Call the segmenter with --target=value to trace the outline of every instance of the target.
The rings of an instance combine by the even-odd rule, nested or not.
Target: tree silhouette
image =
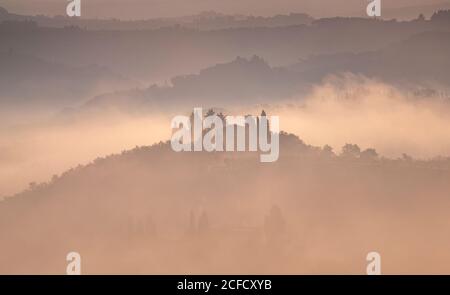
[[[439,10],[432,15],[431,20],[434,21],[450,21],[450,10]]]
[[[403,153],[402,156],[402,160],[406,162],[413,162],[413,158],[407,154]]]
[[[193,210],[190,211],[190,216],[189,225],[188,234],[192,234],[196,233],[196,223],[195,214]]]
[[[361,153],[361,150],[359,146],[355,144],[347,144],[343,146],[341,156],[345,158],[359,158]]]
[[[285,231],[285,221],[280,208],[278,206],[274,205],[270,210],[269,214],[265,219],[264,224],[264,228],[266,236],[270,244],[274,242],[279,241],[279,239]]]
[[[371,148],[364,150],[360,155],[361,159],[368,160],[374,160],[378,159],[378,154],[375,149]]]
[[[325,145],[322,149],[322,155],[327,156],[335,156],[334,151],[333,153],[333,148],[329,145]]]
[[[207,233],[209,230],[209,220],[208,216],[206,212],[203,212],[199,218],[198,225],[198,232],[201,234]]]
[[[216,114],[214,110],[211,108],[209,109],[208,110],[205,115],[205,117],[214,116]]]
[[[421,13],[416,20],[417,21],[425,21],[425,16]]]

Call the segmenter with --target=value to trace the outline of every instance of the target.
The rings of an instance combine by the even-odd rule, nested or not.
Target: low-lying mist
[[[10,119],[1,128],[0,191],[3,195],[24,191],[0,202],[0,242],[3,251],[0,257],[0,273],[64,273],[66,254],[71,251],[81,252],[84,273],[313,273],[364,273],[366,253],[379,251],[383,258],[383,273],[448,273],[448,223],[449,161],[443,158],[435,161],[416,161],[409,157],[393,160],[350,150],[340,156],[340,147],[346,143],[359,144],[363,149],[375,147],[381,156],[398,158],[403,153],[425,158],[448,154],[448,102],[438,97],[415,97],[398,88],[359,76],[331,77],[306,97],[293,98],[277,104],[254,107],[237,107],[224,111],[230,114],[259,114],[263,107],[269,115],[280,115],[281,129],[297,134],[304,142],[293,135],[282,133],[280,137],[280,159],[274,163],[260,163],[256,154],[247,153],[175,153],[168,144],[148,145],[171,138],[170,121],[175,114],[164,111],[136,115],[113,110],[82,113],[60,114],[49,119],[24,119],[25,115]],[[327,144],[334,145],[336,155],[328,149],[314,148]],[[185,115],[192,111],[183,109],[178,112]]]
[[[87,163],[99,157],[144,145],[150,145],[160,140],[169,138],[171,133],[169,119],[159,115],[143,116],[138,117],[115,112],[94,116],[90,116],[67,121],[63,119],[25,122],[15,125],[11,124],[7,127],[1,128],[0,147],[0,196],[12,194],[26,188],[31,181],[37,183],[47,181],[55,174],[59,174],[70,168]],[[27,118],[27,114],[22,114],[17,120]]]
[[[47,184],[37,185],[0,203],[0,274],[61,274],[65,272],[67,253],[75,251],[82,255],[82,274],[230,274],[361,274],[365,272],[367,252],[376,251],[382,255],[382,273],[387,274],[447,273],[449,269],[448,201],[450,167],[449,161],[423,162],[406,159],[392,161],[376,157],[336,156],[324,150],[308,147],[294,136],[283,133],[279,136],[282,153],[276,163],[260,163],[256,153],[174,153],[168,143],[134,149],[118,155],[100,159],[89,165],[70,170]]]
[[[406,91],[388,84],[359,76],[347,75],[330,77],[322,84],[316,86],[312,92],[303,99],[294,99],[288,103],[270,108],[268,113],[280,116],[282,129],[298,135],[307,143],[318,146],[331,145],[337,151],[347,143],[355,143],[364,148],[376,148],[379,153],[388,157],[400,157],[405,153],[417,158],[427,158],[450,155],[450,99],[439,96],[414,96],[412,91]]]
[[[415,97],[405,90],[374,80],[352,75],[328,77],[322,84],[316,86],[311,93],[273,104],[254,107],[243,107],[239,106],[226,110],[229,114],[242,115],[250,113],[259,114],[263,108],[270,115],[278,115],[280,119],[280,128],[297,135],[308,144],[318,146],[331,145],[336,153],[340,152],[342,146],[348,143],[358,144],[362,148],[374,148],[383,156],[394,158],[401,157],[404,153],[417,158],[432,158],[438,156],[450,156],[450,106],[449,101],[440,97]],[[59,114],[57,118],[47,115],[39,117],[30,111],[16,115],[4,116],[2,120],[0,143],[0,196],[10,195],[24,189],[32,182],[41,182],[49,180],[54,175],[81,164],[88,163],[98,157],[169,139],[171,134],[170,121],[174,115],[187,114],[192,110],[184,109],[177,112],[160,110],[144,115],[131,114],[115,110],[111,110],[65,117],[64,113]],[[206,110],[209,106],[192,105]]]

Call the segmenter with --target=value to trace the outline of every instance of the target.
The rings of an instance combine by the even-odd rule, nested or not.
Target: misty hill
[[[134,90],[102,95],[87,102],[83,108],[88,109],[105,109],[111,107],[117,107],[126,109],[143,111],[162,108],[166,110],[171,109],[191,108],[196,105],[203,105],[227,107],[239,105],[253,105],[288,97],[307,90],[308,85],[302,82],[302,75],[282,68],[270,67],[268,63],[258,56],[254,56],[248,59],[239,57],[228,63],[218,64],[202,70],[197,74],[178,76],[171,79],[170,85],[162,86],[154,85],[144,90]]]
[[[11,49],[7,51],[0,51],[0,102],[3,107],[10,105],[21,105],[26,104],[31,105],[35,104],[41,106],[47,105],[55,107],[60,106],[71,106],[79,104],[87,98],[98,93],[99,89],[104,89],[108,84],[108,90],[114,89],[129,88],[133,85],[130,81],[119,75],[114,73],[103,67],[94,65],[81,67],[74,67],[68,66],[54,62],[50,62],[27,54],[22,54]]]
[[[246,56],[259,55],[275,66],[291,64],[301,59],[307,58],[311,55],[334,54],[345,52],[356,53],[378,50],[422,32],[431,31],[449,31],[447,22],[432,20],[416,20],[407,22],[387,21],[359,18],[330,18],[316,20],[308,25],[300,25],[276,27],[232,28],[210,31],[202,31],[197,29],[175,26],[149,30],[119,31],[110,30],[92,31],[75,27],[54,28],[26,25],[22,22],[14,21],[0,23],[0,51],[7,51],[10,47],[15,51],[24,53],[44,59],[75,66],[83,66],[93,64],[107,67],[115,72],[145,81],[160,81],[179,75],[196,72],[213,64],[226,62],[238,56]]]
[[[245,106],[267,103],[276,103],[284,99],[295,97],[300,98],[306,96],[314,85],[320,84],[326,76],[351,73],[377,79],[402,88],[411,93],[421,88],[433,88],[437,87],[436,91],[445,91],[445,87],[450,86],[450,61],[449,57],[450,47],[450,32],[442,31],[431,31],[418,34],[379,50],[359,53],[341,53],[330,55],[314,55],[296,64],[285,67],[272,67],[264,60],[256,55],[248,59],[239,57],[228,63],[219,64],[202,70],[197,74],[178,76],[171,79],[170,85],[162,86],[155,85],[145,90],[134,90],[102,95],[91,100],[83,107],[87,109],[99,109],[113,107],[118,107],[123,109],[144,111],[154,109],[192,108],[197,105],[230,107],[238,105]]]
[[[450,32],[440,31],[431,31],[414,35],[404,41],[396,43],[380,50],[355,54],[356,53],[342,53],[331,55],[321,55],[313,56],[290,67],[288,69],[301,73],[311,81],[316,82],[327,75],[347,72],[356,74],[360,74],[394,84],[424,85],[431,82],[438,83],[442,85],[450,86]]]
[[[393,8],[383,8],[383,13],[382,18],[387,19],[392,19],[397,18],[395,19],[410,20],[416,18],[421,14],[428,18],[432,17],[436,11],[444,9],[449,10],[450,8],[450,1],[442,1],[440,2],[422,5],[410,5],[401,7]]]
[[[236,15],[227,15],[211,11],[202,12],[196,15],[182,17],[164,18],[159,18],[144,20],[95,19],[73,18],[65,16],[60,16],[50,17],[42,15],[35,16],[21,15],[9,13],[6,9],[0,7],[0,22],[5,21],[31,21],[36,22],[39,26],[48,27],[63,28],[67,26],[75,26],[91,30],[117,30],[121,31],[138,30],[151,30],[178,25],[188,28],[203,30],[213,30],[229,28],[250,27],[274,27],[309,24],[313,21],[313,18],[306,14],[300,13],[293,13],[286,15],[278,15],[271,17]]]
[[[258,153],[174,153],[167,142],[147,147],[139,147],[121,154],[97,159],[90,164],[72,169],[44,184],[31,184],[28,190],[0,202],[0,240],[3,250],[0,256],[0,273],[59,273],[65,270],[65,255],[70,251],[79,251],[84,259],[83,273],[135,273],[206,272],[278,272],[285,273],[336,270],[357,273],[360,266],[350,263],[360,255],[364,258],[366,247],[374,247],[392,259],[403,259],[395,249],[408,247],[408,255],[422,251],[424,245],[413,243],[419,235],[422,240],[437,239],[442,241],[442,250],[445,246],[442,224],[448,217],[447,213],[450,170],[450,160],[416,161],[406,156],[402,159],[392,160],[379,157],[374,150],[361,151],[356,145],[347,145],[338,156],[329,147],[321,148],[306,145],[296,136],[282,133],[280,139],[280,158],[278,162],[264,165],[258,161]],[[337,254],[344,261],[336,268],[332,261]],[[319,245],[327,245],[326,256],[318,249]],[[35,255],[26,250],[31,246]]]

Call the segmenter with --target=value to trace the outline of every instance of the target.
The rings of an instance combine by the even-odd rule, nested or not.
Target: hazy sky
[[[209,10],[226,13],[235,13],[259,15],[272,15],[293,12],[306,12],[316,17],[344,15],[355,16],[364,14],[366,6],[369,0],[82,0],[82,15],[87,18],[97,17],[104,18],[140,19],[145,18],[188,15]],[[69,0],[0,0],[0,6],[7,8],[9,11],[22,14],[42,14],[61,15],[65,13],[65,7]],[[394,9],[396,12],[400,8],[419,6],[435,5],[441,3],[449,3],[449,0],[382,0],[383,8],[387,11]]]

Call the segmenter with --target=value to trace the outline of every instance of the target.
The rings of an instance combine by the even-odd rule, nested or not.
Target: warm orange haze
[[[381,17],[366,16],[367,1],[284,1],[272,12],[275,1],[166,1],[112,1],[103,10],[105,0],[81,1],[81,16],[66,17],[66,1],[0,1],[0,274],[66,274],[68,252],[80,253],[82,274],[366,274],[368,252],[380,253],[382,274],[450,274],[450,217],[450,33],[450,3],[443,1],[382,1]],[[278,117],[280,130],[266,133],[277,154],[270,162],[261,161],[261,151],[249,151],[252,127],[245,126],[245,152],[234,149],[219,151],[173,151],[173,117],[180,116],[191,123],[200,107],[202,119],[217,118],[224,124],[216,132],[227,130],[226,116],[254,117],[259,130],[262,118]],[[261,148],[263,132],[255,135],[255,142]],[[213,127],[201,129],[202,139]],[[227,138],[224,132],[223,146],[238,133]]]

